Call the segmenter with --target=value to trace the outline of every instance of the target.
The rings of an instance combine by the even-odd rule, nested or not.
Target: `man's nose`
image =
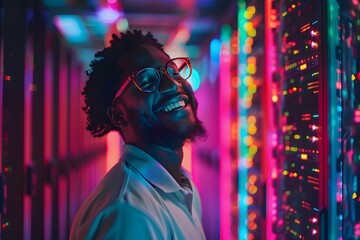
[[[160,70],[161,75],[161,79],[159,87],[159,91],[161,92],[172,91],[176,91],[181,87],[181,83],[178,81],[172,78],[166,73],[162,70],[161,72]]]

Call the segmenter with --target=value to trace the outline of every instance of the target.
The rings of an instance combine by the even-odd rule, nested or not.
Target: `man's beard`
[[[196,121],[193,127],[187,131],[181,132],[172,129],[166,128],[151,128],[147,129],[145,137],[148,142],[152,142],[161,145],[165,147],[175,148],[179,148],[183,146],[186,142],[192,143],[198,140],[202,140],[207,137],[207,133],[205,128],[202,122],[196,117]]]
[[[180,131],[176,129],[173,129],[166,127],[158,121],[154,122],[145,117],[135,118],[133,114],[129,114],[129,122],[138,122],[138,137],[141,138],[145,142],[152,144],[163,146],[163,147],[178,148],[182,147],[186,142],[192,143],[198,140],[205,140],[207,136],[207,132],[202,122],[198,118],[196,115],[195,119],[195,123],[192,127],[185,131]]]

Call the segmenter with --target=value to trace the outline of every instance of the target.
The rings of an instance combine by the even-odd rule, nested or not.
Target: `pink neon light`
[[[219,101],[220,101],[219,105],[220,107],[219,112],[221,113],[219,118],[220,128],[220,154],[221,158],[220,167],[220,239],[232,239],[231,228],[231,181],[231,169],[230,144],[231,144],[229,135],[230,131],[230,102],[229,93],[231,89],[230,86],[230,52],[229,46],[222,44],[220,55],[220,82],[219,86],[220,90],[219,93],[220,97]]]
[[[355,110],[354,115],[354,120],[356,123],[360,123],[360,110]]]
[[[108,171],[119,161],[120,157],[120,149],[121,141],[119,133],[115,132],[109,132],[111,133],[107,134],[106,141],[107,148],[106,155],[106,171]]]
[[[44,93],[45,97],[44,106],[44,157],[45,161],[49,161],[52,159],[53,147],[52,143],[53,131],[53,117],[52,113],[53,101],[53,95],[52,93],[53,89],[52,66],[50,50],[51,47],[50,42],[50,34],[47,34],[45,44],[46,53],[45,57],[44,82]]]
[[[356,237],[360,237],[360,223],[356,223],[358,224],[355,224],[355,235]]]
[[[274,50],[273,35],[272,31],[271,26],[275,26],[273,22],[276,18],[275,14],[277,13],[272,10],[272,0],[265,0],[264,6],[265,34],[265,45],[264,43],[265,55],[264,59],[265,63],[264,66],[266,66],[265,71],[265,78],[264,82],[265,88],[265,104],[264,109],[267,115],[272,115],[273,108],[271,99],[272,93],[271,91],[272,87],[272,75],[274,71],[276,71],[274,62],[273,62],[275,58],[274,54],[276,51]],[[277,174],[274,168],[275,160],[273,157],[266,157],[267,161],[263,161],[262,166],[266,172],[266,180],[267,184],[266,193],[266,199],[269,199],[266,203],[266,223],[264,231],[266,235],[266,239],[272,240],[276,238],[275,237],[272,231],[273,223],[276,218],[277,214],[276,203],[275,191],[271,184],[277,176]],[[269,143],[277,141],[277,136],[274,130],[274,124],[271,117],[266,125],[265,124],[263,130],[265,134],[263,141]],[[265,144],[264,147],[262,156],[272,156],[272,144]],[[270,199],[274,199],[274,201],[270,201]]]
[[[340,90],[341,88],[342,90],[342,86],[341,82],[336,82],[336,89]]]
[[[32,101],[32,94],[30,90],[29,91],[29,86],[33,83],[32,66],[32,59],[33,55],[32,46],[32,42],[31,40],[26,43],[25,73],[25,77],[24,100],[24,158],[24,168],[32,166],[31,158],[32,160],[32,151],[31,153],[32,145]],[[24,198],[23,205],[24,232],[24,234],[28,236],[31,235],[31,198],[27,194]]]

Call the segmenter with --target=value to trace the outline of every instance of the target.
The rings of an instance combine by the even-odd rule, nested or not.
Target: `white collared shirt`
[[[74,219],[69,239],[157,239],[187,239],[196,240],[205,239],[201,221],[201,206],[198,192],[191,180],[189,173],[182,169],[181,187],[159,162],[140,149],[132,145],[125,145],[123,154],[120,161],[109,171],[80,208]]]

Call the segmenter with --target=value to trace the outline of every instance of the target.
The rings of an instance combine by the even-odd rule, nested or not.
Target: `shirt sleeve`
[[[77,239],[102,239],[106,240],[121,239],[125,240],[142,239],[146,240],[159,239],[165,239],[164,236],[160,231],[154,220],[144,212],[126,203],[115,203],[107,207],[94,218],[89,225],[87,229],[82,229],[80,234],[78,235]]]

